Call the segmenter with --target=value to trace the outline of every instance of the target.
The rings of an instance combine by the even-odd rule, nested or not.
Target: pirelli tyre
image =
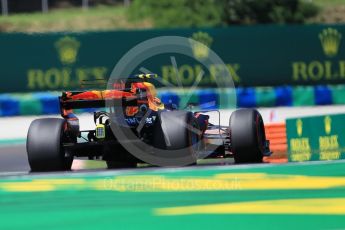
[[[65,119],[53,118],[36,119],[30,125],[27,137],[27,142],[26,144],[28,160],[32,171],[53,171],[70,170],[72,165],[73,157],[65,151],[63,147],[63,143],[67,138],[64,132],[64,130],[66,123]]]
[[[174,111],[163,111],[158,114],[158,121],[156,122],[153,139],[154,148],[161,149],[169,151],[163,151],[163,155],[164,154],[170,153],[170,156],[162,156],[160,157],[173,158],[184,158],[185,165],[192,165],[196,163],[198,156],[198,152],[200,147],[200,143],[201,133],[197,120],[191,112],[181,111],[176,110]],[[176,165],[171,164],[171,166],[179,166],[180,161],[176,160]]]
[[[264,124],[262,118],[260,114],[257,110],[253,109],[240,109],[235,111],[231,115],[229,125],[230,132],[231,150],[234,156],[235,163],[258,163],[262,162],[263,156],[265,149],[265,143],[266,139],[265,135]]]

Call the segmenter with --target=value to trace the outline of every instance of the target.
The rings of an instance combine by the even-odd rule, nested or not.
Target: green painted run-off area
[[[117,171],[37,175],[15,177],[0,178],[0,229],[147,229],[256,229],[260,228],[271,229],[340,229],[345,228],[345,161],[328,162],[301,164],[254,166],[197,167],[176,169],[161,169],[156,168],[131,171]]]

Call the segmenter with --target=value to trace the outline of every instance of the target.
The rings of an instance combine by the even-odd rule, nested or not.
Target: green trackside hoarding
[[[333,115],[309,117],[292,119],[287,119],[286,123],[287,133],[289,161],[297,162],[301,161],[322,160],[332,160],[345,159],[345,134],[344,130],[345,118],[345,114],[339,114],[337,115]]]
[[[107,78],[116,64],[125,53],[136,45],[148,39],[163,36],[181,36],[189,38],[199,38],[222,58],[237,85],[244,86],[308,85],[345,83],[345,25],[310,25],[290,26],[268,25],[266,26],[249,26],[222,28],[125,31],[73,33],[27,34],[0,34],[0,92],[16,92],[73,89],[79,88],[81,80],[92,80],[96,78]],[[200,71],[206,67],[195,61],[183,57],[177,59],[178,72],[182,79],[182,84],[186,86],[192,85]],[[146,63],[150,71],[155,72],[169,82],[174,82],[175,70],[168,56],[153,58]],[[216,66],[206,66],[211,71],[203,76],[200,86],[210,87],[215,86],[216,71],[212,71]],[[196,58],[207,58],[208,53],[196,47],[191,47]]]

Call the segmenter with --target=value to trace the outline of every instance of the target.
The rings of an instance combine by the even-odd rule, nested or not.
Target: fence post
[[[2,6],[2,14],[3,16],[7,16],[8,14],[8,4],[7,0],[1,0]]]
[[[48,4],[48,0],[42,0],[42,12],[44,13],[48,12],[49,9]]]

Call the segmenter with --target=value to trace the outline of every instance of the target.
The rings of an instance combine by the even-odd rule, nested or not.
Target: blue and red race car
[[[264,155],[270,155],[269,142],[266,138],[263,121],[259,112],[253,109],[241,109],[234,111],[229,119],[229,126],[216,125],[209,122],[208,111],[190,111],[178,110],[175,105],[171,103],[165,104],[158,98],[156,90],[150,80],[158,76],[151,74],[141,74],[124,80],[120,78],[111,84],[111,89],[103,90],[69,91],[63,92],[59,98],[62,118],[44,118],[33,121],[30,126],[27,139],[27,151],[29,163],[32,171],[43,171],[70,170],[74,157],[87,157],[91,160],[98,159],[106,161],[108,168],[135,167],[138,163],[145,162],[162,166],[176,166],[196,164],[197,158],[217,158],[234,157],[236,163],[261,163]],[[101,110],[94,113],[95,130],[80,130],[79,121],[73,110],[84,108],[97,108]]]

